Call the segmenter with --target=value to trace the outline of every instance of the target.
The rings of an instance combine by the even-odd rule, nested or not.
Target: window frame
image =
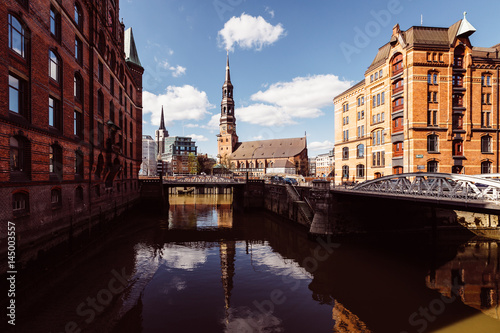
[[[26,60],[27,51],[26,24],[16,16],[9,12],[8,17],[8,48],[13,52],[22,58]],[[19,34],[19,44],[20,48],[19,53],[13,46],[15,39],[13,34],[14,30],[18,36]],[[16,22],[20,27],[22,31],[19,31],[18,27],[13,26]],[[13,19],[15,21],[13,24]]]
[[[55,82],[59,84],[61,82],[62,70],[62,66],[60,58],[56,51],[55,51],[51,49],[49,51],[49,69],[48,74],[50,79]]]

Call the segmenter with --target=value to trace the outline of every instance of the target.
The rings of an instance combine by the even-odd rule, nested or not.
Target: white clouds
[[[172,76],[174,77],[178,77],[185,74],[186,70],[186,68],[182,66],[178,65],[177,66],[173,66],[169,64],[168,60],[158,61],[155,56],[155,61],[156,59],[157,63],[161,68],[166,69],[172,72]]]
[[[220,120],[220,114],[215,113],[217,114],[212,115],[211,119],[209,121],[206,126],[208,129],[215,130],[219,128]]]
[[[266,7],[265,10],[271,17],[272,18],[274,18],[275,14],[274,10],[273,10],[268,7]]]
[[[322,142],[312,142],[308,144],[308,149],[313,150],[311,151],[326,150],[330,150],[334,147],[334,143],[330,141],[326,140]]]
[[[264,126],[279,126],[297,124],[296,119],[312,118],[316,118],[324,114],[320,109],[329,106],[333,106],[333,97],[350,87],[351,82],[340,80],[336,75],[317,75],[305,77],[298,77],[289,82],[280,82],[272,84],[264,91],[259,91],[251,96],[251,100],[257,103],[248,106],[236,109],[236,115],[241,121]]]
[[[198,120],[202,119],[209,114],[208,110],[215,107],[209,101],[205,92],[197,90],[195,87],[188,85],[182,86],[168,86],[164,94],[156,95],[147,91],[143,92],[143,103],[144,107],[143,112],[151,114],[151,124],[159,126],[162,105],[164,109],[165,121],[167,125],[171,125],[173,121],[182,120]]]
[[[194,141],[199,142],[203,142],[208,141],[208,138],[204,137],[206,136],[194,134],[189,134],[191,135],[187,135],[187,137],[191,137]]]
[[[218,32],[219,42],[227,49],[233,50],[235,44],[244,49],[252,49],[261,50],[263,46],[270,45],[276,42],[281,37],[286,35],[285,31],[282,25],[278,24],[274,26],[260,16],[254,17],[244,13],[242,13],[240,17],[233,17],[226,22],[223,29]]]

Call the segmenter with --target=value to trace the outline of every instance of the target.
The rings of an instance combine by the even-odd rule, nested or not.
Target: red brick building
[[[53,0],[49,1],[31,0],[5,0],[0,2],[0,192],[2,199],[0,206],[0,237],[5,237],[7,221],[15,221],[19,247],[29,244],[28,257],[36,256],[37,242],[42,239],[48,243],[57,243],[56,234],[62,240],[91,225],[97,215],[101,221],[108,214],[116,215],[138,197],[138,174],[142,153],[142,77],[143,69],[139,60],[131,28],[127,30],[119,20],[119,0]]]

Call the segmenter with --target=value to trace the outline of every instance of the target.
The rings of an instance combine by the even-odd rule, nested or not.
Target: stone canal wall
[[[246,209],[263,208],[307,228],[311,234],[327,235],[332,234],[336,235],[360,233],[373,233],[389,231],[399,231],[408,232],[438,229],[455,229],[468,232],[461,221],[463,214],[458,211],[420,202],[400,200],[392,198],[363,196],[352,192],[331,190],[328,182],[316,182],[313,187],[293,187],[289,185],[266,184],[254,182],[251,186],[246,186],[244,192],[239,194]],[[498,225],[498,220],[490,217],[488,221],[493,221],[491,224]],[[476,222],[478,214],[486,218],[481,213],[475,213]],[[235,203],[239,196],[235,193]]]
[[[114,219],[136,204],[140,198],[140,183],[136,180],[127,180],[108,188],[94,186],[90,187],[86,184],[61,184],[57,186],[58,196],[54,198],[54,186],[50,185],[33,186],[30,191],[29,209],[21,210],[4,209],[1,218],[3,222],[1,229],[6,228],[8,221],[15,223],[16,235],[16,259],[20,266],[37,258],[53,248],[66,244],[71,247],[75,246],[75,240],[81,235],[88,235],[101,225]],[[0,188],[0,197],[9,199],[12,195],[10,187]],[[5,244],[7,232],[2,230],[0,236],[0,244]],[[0,258],[5,258],[7,246],[2,246],[0,250]],[[8,260],[2,260],[0,266],[5,265]],[[13,204],[5,200],[1,205]]]

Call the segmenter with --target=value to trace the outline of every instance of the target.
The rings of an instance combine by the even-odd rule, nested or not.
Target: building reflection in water
[[[371,332],[367,327],[365,323],[360,320],[360,318],[344,307],[340,302],[334,301],[334,304],[332,312],[332,317],[335,322],[333,332],[340,333],[356,333],[360,332],[367,333]]]
[[[456,257],[444,265],[433,271],[426,277],[426,283],[429,288],[436,290],[448,297],[452,297],[452,290],[457,289],[463,303],[471,307],[481,311],[485,314],[496,319],[500,319],[499,299],[500,295],[499,291],[500,271],[500,250],[498,242],[494,241],[470,241],[459,247]]]
[[[169,198],[170,203],[169,220],[169,229],[179,229],[196,230],[208,228],[232,228],[232,195],[174,195]],[[212,208],[216,206],[216,211]]]

